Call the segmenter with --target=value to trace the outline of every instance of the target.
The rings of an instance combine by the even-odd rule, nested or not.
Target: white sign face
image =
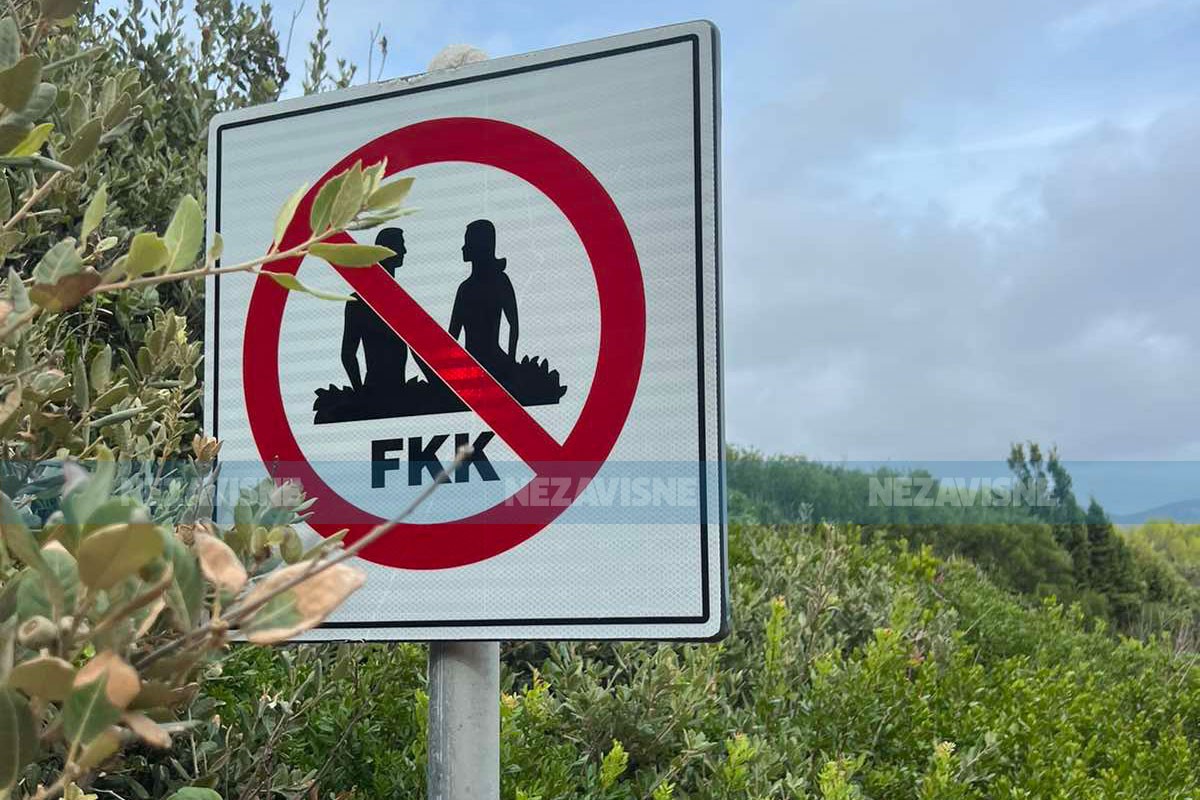
[[[397,254],[367,268],[336,268],[316,256],[273,262],[268,270],[294,274],[305,286],[354,299],[334,302],[242,274],[210,278],[207,286],[205,416],[208,432],[222,440],[219,521],[227,522],[238,490],[268,478],[297,481],[314,502],[301,532],[307,546],[343,531],[351,543],[411,504],[466,444],[476,454],[411,515],[360,554],[368,582],[310,639],[708,639],[722,636],[727,618],[719,313],[717,32],[709,23],[689,23],[219,115],[210,126],[209,231],[222,234],[227,265],[260,257],[270,248],[277,209],[303,184],[311,186],[283,239],[284,249],[309,239],[312,204],[323,182],[359,162],[366,168],[387,158],[386,179],[413,178],[407,202],[417,211],[372,230],[355,230],[331,241],[383,244]]]

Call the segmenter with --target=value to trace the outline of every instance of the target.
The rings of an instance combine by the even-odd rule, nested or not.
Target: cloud
[[[1200,316],[1193,311],[1200,275],[1194,267],[1200,236],[1194,213],[1200,206],[1200,152],[1192,145],[1200,135],[1200,104],[1166,114],[1142,131],[1100,124],[1062,145],[1058,167],[1023,187],[1042,212],[1017,226],[955,224],[938,208],[915,216],[819,189],[793,192],[785,204],[774,193],[752,192],[739,199],[725,263],[740,279],[727,281],[730,438],[820,458],[1000,458],[1011,441],[1029,438],[1062,443],[1071,458],[1167,458],[1200,451],[1200,408],[1192,401],[1200,392]]]
[[[890,140],[904,133],[923,103],[985,102],[1024,50],[1044,36],[1048,25],[1067,11],[1084,6],[1079,0],[1046,3],[1041,0],[1009,0],[1003,3],[953,2],[949,0],[916,0],[906,3],[813,0],[787,5],[770,14],[756,30],[757,46],[726,61],[737,77],[727,74],[727,84],[761,98],[762,112],[745,121],[733,121],[735,130],[778,131],[779,140],[769,144],[803,153],[806,158],[822,160],[850,155],[876,142]],[[794,121],[794,126],[771,125],[771,119]]]
[[[1059,18],[1053,25],[1054,32],[1063,44],[1075,44],[1087,37],[1164,12],[1173,13],[1194,11],[1200,7],[1200,3],[1195,0],[1100,0]]]

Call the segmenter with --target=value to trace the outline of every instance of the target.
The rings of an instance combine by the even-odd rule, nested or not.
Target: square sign
[[[724,508],[717,169],[719,125],[717,31],[709,23],[689,23],[218,115],[210,126],[209,219],[229,265],[260,257],[271,247],[277,211],[299,186],[309,186],[283,239],[283,250],[310,238],[311,208],[323,183],[359,162],[366,168],[386,160],[385,181],[411,178],[411,214],[376,228],[342,233],[330,241],[381,244],[396,254],[366,268],[335,267],[315,256],[278,260],[267,267],[342,300],[289,291],[267,276],[215,275],[207,283],[205,417],[209,433],[223,440],[218,509],[226,523],[238,491],[267,479],[296,481],[314,502],[300,532],[307,546],[339,533],[350,543],[395,516],[426,490],[464,444],[475,454],[410,515],[360,554],[368,582],[310,639],[713,639],[723,634],[727,617]]]

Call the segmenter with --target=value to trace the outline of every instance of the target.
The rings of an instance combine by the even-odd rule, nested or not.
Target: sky
[[[467,43],[498,57],[700,17],[715,22],[722,38],[724,284],[727,438],[733,443],[829,461],[1001,460],[1013,441],[1038,440],[1073,460],[1200,460],[1200,5],[1200,0],[908,0],[809,0],[805,2],[553,1],[536,2],[332,0],[333,51],[365,67],[371,32],[377,25],[390,42],[383,78],[419,73],[444,45]],[[314,25],[314,0],[275,2],[276,23],[286,33],[295,10],[289,65],[298,76]]]

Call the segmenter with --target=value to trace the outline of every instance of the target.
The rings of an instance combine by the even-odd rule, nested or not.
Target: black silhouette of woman
[[[463,260],[472,264],[471,274],[459,286],[452,311],[449,334],[456,339],[465,331],[465,349],[497,380],[503,382],[509,377],[516,357],[519,328],[515,295],[511,282],[505,272],[506,260],[495,257],[496,238],[495,227],[491,221],[483,219],[471,222],[466,228],[462,253]],[[507,353],[500,347],[499,338],[501,314],[507,319],[509,331]]]
[[[395,394],[404,386],[409,346],[355,293],[355,300],[345,304],[344,327],[341,350],[341,361],[354,391],[359,391],[365,387],[373,393]],[[377,234],[375,243],[393,250],[395,254],[379,263],[394,277],[397,269],[402,266],[406,252],[403,230],[398,228],[384,228]],[[358,352],[361,345],[366,367],[365,382],[360,375]]]

